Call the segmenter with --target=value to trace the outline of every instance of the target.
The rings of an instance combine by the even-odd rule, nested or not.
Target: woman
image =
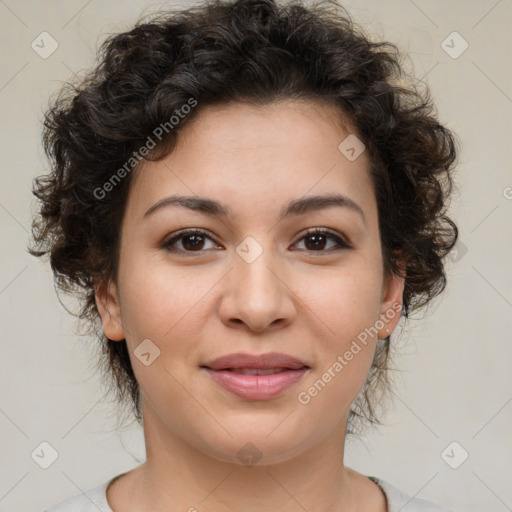
[[[121,402],[131,400],[136,418],[143,424],[147,462],[87,492],[48,509],[52,512],[116,511],[334,511],[447,510],[411,496],[379,478],[359,473],[343,465],[345,437],[377,421],[387,387],[386,374],[390,336],[400,320],[423,307],[446,286],[443,259],[457,240],[457,226],[445,215],[456,153],[454,136],[436,120],[428,92],[398,83],[404,76],[394,45],[371,42],[340,9],[275,4],[272,0],[240,0],[205,4],[185,11],[166,13],[105,41],[99,65],[81,83],[65,88],[45,116],[44,143],[53,171],[35,181],[34,192],[41,202],[41,216],[34,224],[34,255],[49,255],[57,283],[63,291],[79,291],[84,301],[80,317],[93,327],[100,320],[105,377],[113,383]]]

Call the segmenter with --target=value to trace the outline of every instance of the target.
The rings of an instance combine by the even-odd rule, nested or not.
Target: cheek
[[[147,338],[154,339],[159,345],[174,337],[179,333],[180,337],[194,338],[194,326],[198,325],[194,318],[201,312],[202,304],[201,299],[208,295],[215,281],[211,273],[207,275],[200,275],[189,268],[180,268],[166,264],[155,264],[155,262],[136,262],[135,258],[127,258],[122,272],[120,271],[120,280],[123,284],[122,291],[122,309],[123,325],[128,332],[126,336],[134,338]],[[188,328],[193,330],[187,336]]]
[[[358,271],[331,273],[326,279],[308,279],[303,281],[303,286],[298,292],[306,307],[304,313],[311,323],[308,328],[315,338],[317,365],[306,386],[302,386],[300,390],[307,395],[299,404],[314,402],[316,407],[323,410],[334,402],[345,408],[352,402],[364,383],[373,359],[377,339],[376,332],[373,328],[379,318],[380,306],[380,280],[376,273],[366,269],[366,273]],[[339,410],[332,413],[339,415]]]
[[[323,273],[319,272],[306,274],[297,277],[298,284],[295,288],[297,294],[305,306],[304,315],[323,327],[324,335],[320,339],[325,341],[325,348],[327,352],[342,348],[349,340],[354,339],[363,331],[374,324],[379,317],[380,307],[381,278],[369,265],[353,265]]]
[[[179,409],[182,403],[188,415],[200,415],[202,411],[194,409],[194,402],[182,386],[190,377],[188,371],[197,365],[198,344],[201,340],[201,334],[207,314],[208,294],[217,280],[210,273],[208,279],[191,270],[145,262],[137,262],[135,258],[126,258],[119,272],[119,279],[121,285],[121,315],[131,359],[132,367],[144,398],[155,410],[168,409],[161,404],[169,404],[169,410]],[[150,353],[150,364],[145,364],[143,359],[138,356],[142,351],[139,347],[144,340],[151,340],[146,351]]]

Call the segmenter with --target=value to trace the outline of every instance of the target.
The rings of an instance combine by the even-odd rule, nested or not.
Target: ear
[[[381,323],[385,324],[379,331],[377,336],[381,339],[388,337],[395,329],[400,319],[403,302],[403,294],[405,282],[405,278],[392,273],[385,278],[382,294],[380,316]]]
[[[111,280],[107,283],[109,284],[99,283],[95,286],[95,300],[101,319],[104,333],[110,340],[119,341],[123,340],[125,336],[121,321],[120,307],[118,298],[118,294],[116,286]]]

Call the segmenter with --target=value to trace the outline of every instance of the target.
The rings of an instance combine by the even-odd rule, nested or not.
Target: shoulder
[[[65,500],[43,511],[44,512],[113,512],[108,504],[106,496],[106,490],[109,484],[119,476],[119,475],[88,491]]]
[[[388,504],[388,512],[453,512],[442,506],[429,501],[409,496],[387,482],[375,477],[368,477],[382,489],[386,497]]]

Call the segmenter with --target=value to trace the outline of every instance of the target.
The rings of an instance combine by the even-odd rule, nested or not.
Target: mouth
[[[288,370],[297,370],[310,367],[305,362],[293,356],[287,354],[271,352],[273,353],[256,354],[242,353],[235,353],[222,356],[203,364],[201,367],[217,371],[221,370],[250,375],[262,375],[282,372]],[[263,372],[265,373],[245,373],[251,371]]]
[[[229,393],[245,400],[270,400],[283,394],[301,380],[301,378],[312,368],[299,359],[283,354],[271,354],[262,355],[234,354],[222,357],[199,367],[205,372],[213,382]]]
[[[236,374],[245,375],[271,375],[280,373],[288,371],[295,371],[305,369],[309,369],[308,365],[297,369],[288,368],[286,367],[276,368],[227,368],[220,370],[213,370],[216,371],[224,371],[231,372]],[[207,366],[202,368],[208,368]]]

